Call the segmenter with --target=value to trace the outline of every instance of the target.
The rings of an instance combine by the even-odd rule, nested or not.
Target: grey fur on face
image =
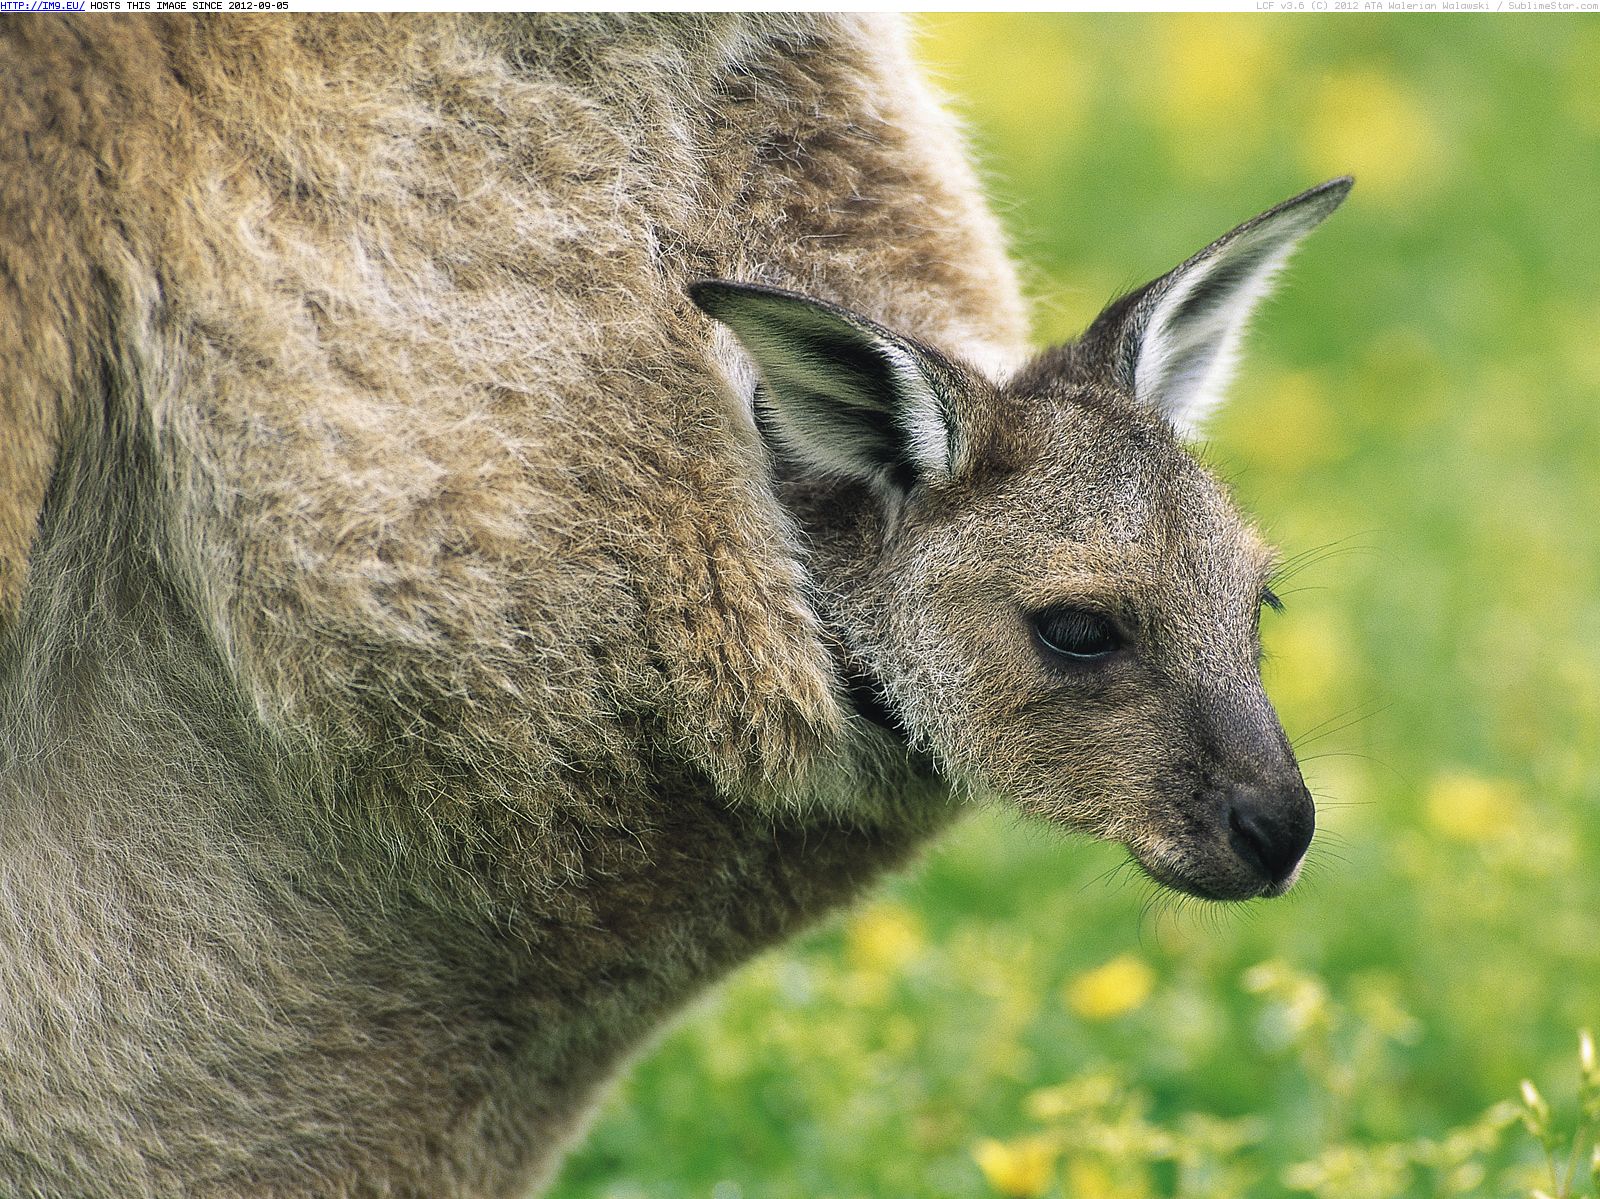
[[[1248,658],[1266,553],[1172,433],[1225,368],[1242,314],[1289,247],[1337,199],[1335,185],[1258,219],[1098,321],[1084,341],[1028,361],[1015,276],[952,127],[913,71],[899,24],[871,18],[732,16],[363,17],[10,23],[0,31],[0,69],[13,99],[0,114],[0,1063],[0,1191],[21,1196],[518,1195],[547,1178],[614,1072],[692,995],[901,864],[980,787],[1067,826],[1126,841],[1157,878],[1211,895],[1266,893],[1292,879],[1291,764]]]

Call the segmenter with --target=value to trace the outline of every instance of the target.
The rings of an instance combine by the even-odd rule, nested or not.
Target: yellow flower
[[[973,1157],[989,1186],[998,1193],[1016,1199],[1036,1199],[1047,1191],[1053,1183],[1055,1162],[1059,1151],[1052,1139],[1044,1137],[1029,1137],[1007,1143],[987,1138],[973,1148]]]
[[[1144,962],[1131,954],[1124,954],[1078,976],[1066,986],[1063,997],[1066,1004],[1073,1012],[1086,1019],[1104,1020],[1123,1015],[1136,1009],[1148,999],[1154,987],[1155,977],[1153,970]]]
[[[914,914],[900,905],[884,902],[868,908],[855,917],[846,928],[847,951],[852,964],[866,972],[896,973],[923,951],[925,938],[920,924]]]
[[[1156,26],[1148,51],[1154,63],[1144,95],[1171,131],[1171,147],[1182,169],[1215,178],[1236,173],[1265,138],[1268,103],[1284,56],[1273,27],[1241,14],[1194,14],[1170,15]]]
[[[1292,610],[1281,618],[1263,620],[1263,635],[1269,655],[1267,666],[1268,690],[1292,722],[1309,718],[1314,722],[1325,717],[1331,704],[1336,704],[1352,642],[1348,631],[1331,612],[1296,603]],[[1334,570],[1329,565],[1308,566],[1305,577],[1314,584],[1322,582],[1321,572]]]
[[[1228,440],[1262,466],[1293,478],[1302,475],[1313,466],[1338,458],[1346,448],[1335,418],[1337,406],[1320,378],[1310,372],[1287,372],[1254,389],[1261,397],[1249,406],[1248,413],[1233,421],[1228,430]]]
[[[1188,125],[1212,128],[1238,118],[1241,107],[1255,110],[1268,90],[1266,78],[1279,59],[1281,48],[1274,43],[1270,27],[1245,14],[1176,14],[1155,26],[1155,49],[1163,70],[1151,73],[1172,118]]]
[[[1379,70],[1365,69],[1333,74],[1324,79],[1314,95],[1311,118],[1305,141],[1308,168],[1315,174],[1352,173],[1359,179],[1364,194],[1401,203],[1440,179],[1446,153],[1434,120],[1420,100]]]
[[[1436,776],[1424,797],[1427,821],[1437,831],[1450,838],[1461,841],[1480,842],[1498,839],[1514,829],[1520,802],[1515,788],[1508,783],[1461,772],[1449,772]]]
[[[1097,1108],[1106,1108],[1117,1102],[1123,1093],[1116,1076],[1102,1073],[1079,1076],[1069,1081],[1036,1090],[1026,1098],[1025,1107],[1030,1118],[1041,1123],[1069,1121]]]
[[[1108,1169],[1101,1161],[1087,1158],[1074,1158],[1067,1164],[1065,1193],[1073,1199],[1117,1199],[1118,1192]]]
[[[1091,128],[1092,103],[1104,88],[1096,58],[1081,51],[1082,38],[1048,14],[1015,15],[999,21],[986,14],[926,14],[918,22],[917,54],[937,82],[962,97],[962,109],[994,132],[1007,148],[1007,169],[1025,176],[1061,160],[1067,148]],[[1006,86],[994,86],[998,63]]]
[[[1315,1029],[1325,1030],[1333,1023],[1334,1013],[1327,986],[1314,975],[1297,970],[1281,959],[1271,959],[1249,968],[1241,978],[1245,989],[1268,999],[1274,1007],[1274,1021],[1289,1042],[1299,1041]]]

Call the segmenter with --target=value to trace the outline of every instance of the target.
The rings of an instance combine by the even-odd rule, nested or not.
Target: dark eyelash
[[[1034,614],[1031,618],[1035,639],[1051,654],[1057,657],[1079,662],[1099,661],[1108,658],[1126,646],[1126,641],[1110,619],[1094,611],[1062,605]]]
[[[1263,586],[1260,595],[1260,601],[1275,612],[1282,612],[1285,605],[1278,595],[1269,587]]]

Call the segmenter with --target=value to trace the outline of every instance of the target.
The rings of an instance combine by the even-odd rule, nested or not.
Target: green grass
[[[1268,631],[1268,681],[1324,805],[1312,877],[1287,900],[1231,911],[1146,913],[1144,889],[1101,880],[1120,855],[991,813],[974,818],[866,911],[748,969],[674,1031],[621,1086],[555,1191],[558,1196],[980,1196],[998,1193],[1097,1196],[1502,1196],[1554,1189],[1536,1144],[1501,1107],[1530,1076],[1571,1120],[1577,1029],[1600,1024],[1600,444],[1600,25],[1582,19],[1092,16],[944,17],[926,19],[922,50],[967,122],[1039,307],[1039,341],[1071,337],[1115,290],[1158,274],[1241,219],[1327,176],[1356,173],[1353,197],[1309,242],[1253,334],[1248,364],[1205,452],[1287,553],[1308,555]]]

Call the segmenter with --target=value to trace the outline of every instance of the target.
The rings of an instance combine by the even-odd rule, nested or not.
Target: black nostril
[[[1229,839],[1231,847],[1245,862],[1258,870],[1274,883],[1280,883],[1291,874],[1311,842],[1315,826],[1314,808],[1302,787],[1289,792],[1250,789],[1237,791],[1228,810]]]

